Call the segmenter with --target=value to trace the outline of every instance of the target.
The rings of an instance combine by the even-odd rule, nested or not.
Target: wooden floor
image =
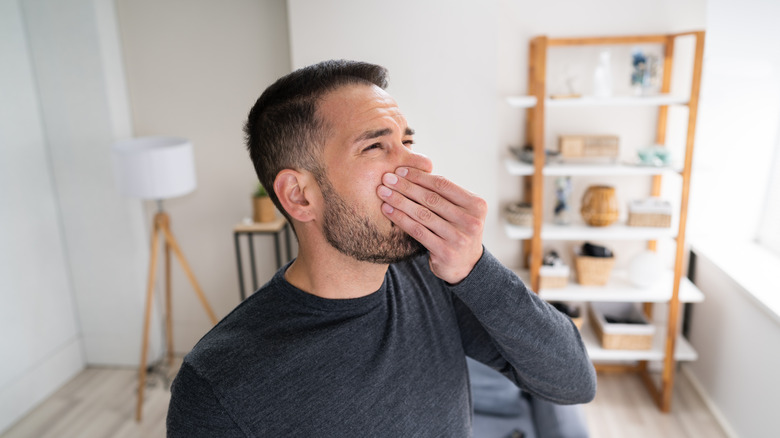
[[[136,377],[136,370],[120,368],[87,368],[4,434],[0,438],[152,438],[165,436],[165,418],[170,395],[166,388],[170,378],[175,372],[175,368],[153,376],[146,391],[143,423],[137,424],[134,420]],[[631,374],[599,374],[598,392],[595,400],[584,407],[592,438],[658,438],[721,438],[726,436],[684,375],[678,372],[671,414],[663,414],[658,411],[637,375]]]

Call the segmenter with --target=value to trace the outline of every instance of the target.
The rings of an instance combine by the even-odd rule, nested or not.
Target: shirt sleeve
[[[171,396],[167,418],[167,438],[190,437],[239,437],[243,438],[247,436],[233,420],[218,399],[208,381],[199,376],[192,366],[184,362],[172,385]]]
[[[596,374],[578,330],[571,320],[535,294],[512,272],[485,250],[482,257],[469,275],[457,285],[451,286],[464,348],[467,355],[499,371],[526,391],[558,404],[586,403],[594,399],[596,388]]]

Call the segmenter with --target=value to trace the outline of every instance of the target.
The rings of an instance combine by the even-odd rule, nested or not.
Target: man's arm
[[[467,355],[498,370],[523,389],[550,401],[560,404],[586,403],[594,399],[596,388],[596,375],[578,331],[571,320],[526,288],[520,279],[485,250],[484,255],[467,278],[457,285],[451,287],[463,344]]]
[[[171,388],[171,398],[167,418],[167,437],[226,437],[245,438],[246,434],[242,431],[225,410],[214,393],[211,386],[205,379],[201,378],[189,364],[184,362]]]
[[[482,248],[482,232],[487,209],[485,201],[446,179],[418,169],[400,167],[395,173],[383,175],[383,184],[393,192],[385,197],[378,191],[380,197],[385,201],[381,209],[389,219],[429,249],[431,272],[449,284],[456,296],[455,302],[465,348],[468,355],[499,370],[526,390],[558,403],[580,403],[590,401],[595,395],[595,373],[577,329],[570,320],[526,288],[520,279]]]

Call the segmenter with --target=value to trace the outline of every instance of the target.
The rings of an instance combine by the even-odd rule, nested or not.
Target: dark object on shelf
[[[642,320],[635,319],[629,318],[622,318],[604,315],[606,321],[611,324],[646,324],[646,322]]]
[[[611,250],[605,247],[596,245],[587,242],[583,244],[581,254],[585,256],[605,258],[610,258],[614,256]]]
[[[509,148],[513,155],[519,160],[526,163],[530,164],[534,164],[534,153],[532,145],[526,145],[522,147],[511,147]],[[559,154],[558,152],[549,150],[545,150],[546,157],[553,158],[557,157]],[[545,164],[547,161],[545,159]]]
[[[563,265],[562,260],[556,251],[552,250],[543,258],[543,266],[559,266]]]
[[[559,311],[565,314],[571,318],[576,318],[580,316],[580,308],[576,307],[560,302],[552,302],[551,305]]]

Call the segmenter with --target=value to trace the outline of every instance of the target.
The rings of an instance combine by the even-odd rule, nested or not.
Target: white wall
[[[89,363],[136,365],[139,357],[144,278],[147,252],[140,205],[121,199],[114,183],[110,145],[116,138],[128,136],[130,129],[112,0],[2,0],[2,72],[0,76],[2,136],[0,234],[3,261],[0,265],[0,303],[3,359],[0,386],[0,431],[9,425]]]
[[[696,263],[696,284],[705,294],[706,300],[693,306],[690,322],[689,339],[699,355],[699,360],[684,365],[685,369],[720,420],[735,436],[757,438],[776,436],[777,396],[780,391],[780,380],[776,377],[780,365],[780,319],[755,301],[750,293],[706,256],[700,253]]]
[[[520,199],[521,179],[507,175],[501,161],[507,154],[507,146],[523,144],[524,112],[507,107],[504,96],[527,93],[527,49],[530,38],[543,34],[552,37],[660,33],[704,28],[704,0],[646,2],[637,0],[588,2],[562,1],[497,0],[477,2],[427,1],[397,1],[390,6],[383,2],[348,0],[321,2],[310,0],[289,0],[291,50],[294,68],[330,58],[351,58],[378,63],[390,69],[390,91],[417,132],[417,149],[430,156],[437,171],[485,198],[490,206],[484,238],[487,247],[508,266],[520,266],[520,242],[505,239],[500,218],[501,210],[508,202]],[[549,112],[550,141],[567,129],[594,132],[617,132],[630,148],[654,143],[655,110],[640,109],[631,111]],[[639,182],[628,180],[632,189],[620,195],[624,200],[649,194],[649,182]],[[590,91],[593,68],[586,66],[577,71],[583,94]],[[587,186],[595,180],[578,180],[572,199],[577,202]],[[565,57],[550,58],[551,66],[566,67]],[[616,91],[628,92],[628,77],[623,83],[616,78]],[[549,78],[553,84],[561,74],[551,69]],[[616,51],[612,59],[618,69],[620,60]],[[619,52],[627,57],[629,48]],[[631,251],[643,250],[640,244]],[[589,54],[595,60],[598,51]]]
[[[179,0],[118,0],[117,7],[135,135],[173,135],[190,139],[194,146],[198,188],[191,194],[165,202],[165,209],[170,213],[173,231],[203,290],[220,319],[239,303],[239,290],[232,232],[233,226],[251,214],[251,196],[257,180],[243,142],[242,128],[249,110],[262,91],[276,79],[290,71],[286,10],[284,0],[237,0],[228,2]],[[211,325],[181,267],[173,261],[174,348],[178,352],[186,354]],[[267,237],[256,241],[259,282],[264,284],[276,270],[272,239]],[[150,202],[146,207],[146,220],[149,224],[157,207]]]
[[[78,311],[87,362],[93,364],[136,365],[139,357],[147,257],[148,251],[141,208],[138,202],[121,198],[115,182],[111,144],[116,140],[131,135],[120,61],[115,17],[112,0],[25,0],[23,4],[42,112],[60,210],[66,250]],[[152,341],[154,350],[159,349],[156,335]]]
[[[0,161],[0,306],[0,350],[3,358],[0,362],[0,433],[33,406],[82,369],[84,361],[62,230],[60,226],[60,215],[43,124],[23,13],[17,0],[1,0],[0,5],[0,88]]]
[[[780,48],[780,31],[775,22],[780,13],[780,3],[769,0],[751,0],[738,3],[726,0],[709,0],[707,11],[707,38],[698,133],[699,137],[691,199],[691,240],[699,255],[696,270],[697,284],[705,294],[706,301],[693,307],[689,339],[699,353],[699,360],[685,366],[721,418],[740,437],[767,437],[776,435],[777,394],[780,390],[780,381],[776,376],[780,363],[780,320],[754,299],[754,294],[774,300],[778,287],[772,285],[778,274],[772,271],[751,274],[740,265],[759,265],[742,248],[754,240],[773,158],[780,136]],[[762,284],[761,274],[771,279]],[[745,275],[752,277],[747,283],[741,277]]]

